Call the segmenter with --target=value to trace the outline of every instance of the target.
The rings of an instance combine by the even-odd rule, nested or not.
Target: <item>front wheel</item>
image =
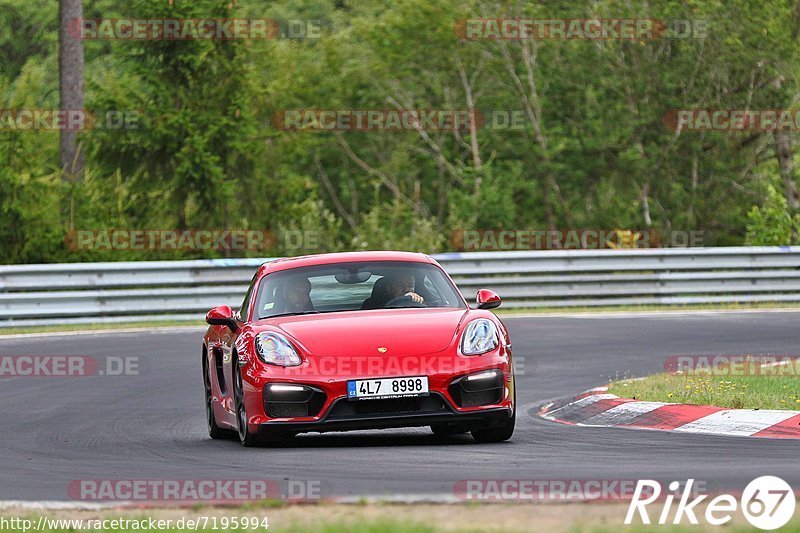
[[[238,364],[238,357],[234,354],[233,360],[234,390],[238,435],[241,443],[244,447],[256,447],[266,445],[271,445],[275,446],[285,444],[293,438],[295,434],[280,432],[273,432],[267,435],[257,434],[251,433],[248,428],[248,419],[244,397],[244,392],[241,369]]]
[[[484,428],[477,427],[472,429],[471,433],[475,441],[481,443],[493,443],[502,442],[510,439],[514,432],[516,415],[516,405],[514,411],[511,417],[500,425],[483,427]]]
[[[514,381],[513,392],[513,410],[510,418],[498,425],[497,424],[482,427],[478,426],[471,429],[471,433],[475,441],[481,443],[493,443],[502,442],[510,439],[514,432],[517,408],[515,384]]]
[[[242,375],[238,362],[238,358],[235,353],[232,359],[232,370],[234,377],[234,395],[238,434],[241,444],[246,447],[252,447],[257,446],[261,443],[258,435],[250,433],[248,427],[248,420],[244,398]]]

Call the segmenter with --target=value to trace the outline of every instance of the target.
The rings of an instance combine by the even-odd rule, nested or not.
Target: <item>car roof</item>
[[[363,251],[361,252],[346,252],[319,254],[278,259],[266,262],[259,269],[258,273],[259,277],[267,273],[303,267],[330,264],[373,261],[399,261],[436,264],[429,255],[415,252],[391,251]]]

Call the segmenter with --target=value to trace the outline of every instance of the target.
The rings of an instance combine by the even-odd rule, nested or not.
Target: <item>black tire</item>
[[[462,426],[458,425],[442,424],[435,424],[430,426],[433,433],[438,437],[447,437],[465,433],[469,432],[469,428]]]
[[[483,427],[474,427],[471,431],[474,440],[479,443],[496,443],[505,441],[511,438],[514,432],[517,408],[516,397],[515,382],[514,380],[513,399],[513,411],[510,418],[500,424],[491,425]]]
[[[242,373],[238,363],[238,358],[235,351],[232,358],[232,370],[234,378],[234,402],[236,407],[237,431],[240,443],[245,447],[278,446],[288,443],[295,435],[294,433],[276,432],[266,435],[260,433],[256,434],[250,433],[247,427],[247,420],[246,407],[244,400]]]
[[[232,358],[232,369],[234,385],[234,400],[236,412],[237,426],[237,431],[240,443],[245,447],[255,447],[260,445],[262,441],[259,435],[250,433],[247,426],[247,419],[246,406],[244,403],[244,398],[242,376],[241,369],[238,363],[238,358],[235,351]]]
[[[474,428],[471,431],[472,436],[475,441],[481,443],[494,443],[506,441],[512,437],[515,428],[516,408],[511,417],[505,422],[500,425]]]
[[[204,386],[205,406],[208,434],[213,439],[229,439],[233,437],[234,432],[228,429],[221,428],[216,421],[213,409],[213,401],[211,387],[211,379],[209,369],[207,353],[203,353],[203,372]]]

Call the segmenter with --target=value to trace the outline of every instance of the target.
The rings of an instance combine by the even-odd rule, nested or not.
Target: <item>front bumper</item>
[[[288,433],[342,431],[427,426],[437,424],[481,425],[482,427],[501,424],[509,419],[513,413],[513,406],[487,407],[470,411],[458,411],[452,408],[447,400],[437,392],[431,392],[430,398],[435,401],[427,402],[431,408],[404,412],[388,412],[383,414],[374,412],[358,413],[343,413],[336,408],[344,401],[347,406],[348,398],[337,399],[319,419],[311,421],[293,421],[271,420],[258,425],[258,431],[266,434],[278,431]],[[364,400],[364,402],[374,402],[380,400]]]
[[[243,374],[248,417],[248,428],[251,433],[265,431],[295,433],[409,427],[443,424],[466,426],[501,424],[512,415],[514,407],[514,383],[510,349],[503,345],[496,351],[480,356],[465,357],[446,353],[410,358],[410,362],[424,367],[403,365],[401,370],[388,368],[346,369],[341,372],[330,372],[318,361],[316,367],[306,368],[302,366],[288,368],[256,365],[244,369]],[[403,400],[386,401],[374,399],[355,401],[348,399],[347,380],[374,377],[401,376],[426,375],[429,381],[429,396]],[[287,385],[304,388],[308,393],[281,399],[270,394],[266,389],[274,385]],[[500,375],[500,382],[488,388],[482,380],[467,383],[467,376],[494,372]]]

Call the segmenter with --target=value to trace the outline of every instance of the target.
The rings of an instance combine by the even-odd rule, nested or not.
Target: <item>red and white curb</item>
[[[608,393],[608,387],[597,387],[570,399],[547,404],[540,409],[539,415],[545,419],[566,424],[591,427],[619,427],[719,435],[760,437],[786,439],[800,439],[800,411],[733,409],[695,405],[640,401],[624,398]]]

